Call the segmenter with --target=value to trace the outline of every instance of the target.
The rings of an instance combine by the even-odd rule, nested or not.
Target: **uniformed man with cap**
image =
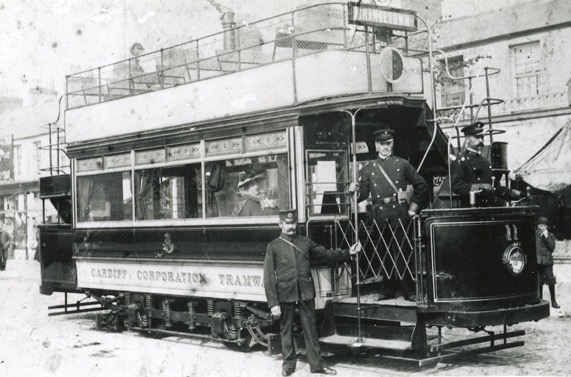
[[[425,181],[408,161],[393,154],[394,138],[394,130],[386,128],[373,132],[378,153],[378,158],[368,163],[360,170],[358,184],[351,183],[348,191],[353,192],[358,189],[358,202],[365,200],[371,194],[373,216],[378,225],[382,230],[387,222],[391,227],[397,239],[405,238],[400,223],[405,226],[411,217],[417,215],[428,200],[428,187]],[[382,285],[378,300],[386,299],[395,297],[399,284],[402,291],[404,298],[412,301],[416,299],[412,279],[405,265],[405,259],[414,260],[408,258],[411,251],[406,242],[397,242],[403,245],[399,251],[396,242],[392,242],[391,246],[392,260],[396,261],[395,266],[399,273],[404,275],[404,279],[399,279],[398,274],[393,271],[392,277]],[[406,190],[409,183],[413,188],[412,196],[408,204],[406,197]],[[386,262],[391,260],[391,258],[382,258]],[[393,233],[389,231],[388,238],[392,237]],[[384,266],[390,271],[393,266]],[[398,285],[397,280],[402,280]],[[415,269],[409,266],[412,271]]]
[[[279,224],[282,232],[280,236],[268,244],[264,266],[264,284],[268,305],[274,318],[280,318],[280,329],[283,361],[282,375],[289,376],[295,371],[296,363],[296,352],[294,346],[293,324],[295,308],[298,307],[304,338],[307,356],[311,372],[332,375],[336,374],[335,370],[329,368],[320,354],[320,348],[316,325],[315,305],[314,300],[316,293],[311,274],[310,262],[341,262],[349,260],[350,256],[359,251],[362,246],[358,243],[347,250],[329,250],[308,238],[297,234],[297,210],[292,210],[279,211]]]
[[[460,155],[457,160],[452,166],[452,177],[451,181],[452,191],[461,196],[461,206],[470,206],[470,191],[478,192],[478,206],[500,206],[504,204],[504,200],[515,200],[520,199],[525,195],[517,190],[512,190],[502,186],[493,187],[493,176],[491,164],[481,153],[484,145],[484,135],[486,134],[483,122],[476,122],[461,129],[466,138],[466,149]]]

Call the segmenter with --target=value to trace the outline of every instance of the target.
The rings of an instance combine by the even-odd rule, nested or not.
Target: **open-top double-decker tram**
[[[330,248],[347,248],[358,238],[365,249],[354,262],[340,265],[316,265],[313,270],[321,342],[328,344],[381,349],[422,364],[458,355],[457,347],[479,345],[467,352],[483,352],[522,345],[524,341],[511,341],[524,331],[507,331],[507,326],[549,316],[549,304],[539,298],[536,270],[533,208],[522,206],[491,208],[456,208],[453,196],[442,209],[431,209],[430,203],[412,222],[394,227],[374,221],[367,202],[358,204],[348,190],[360,166],[377,157],[372,133],[383,126],[395,130],[395,154],[410,161],[429,184],[448,174],[450,142],[433,118],[432,75],[407,45],[419,36],[416,14],[377,6],[338,3],[313,6],[237,28],[228,27],[224,32],[111,65],[68,76],[63,127],[49,126],[65,134],[65,149],[70,161],[70,174],[59,174],[59,158],[40,185],[46,219],[40,227],[41,294],[66,293],[83,293],[95,299],[105,314],[98,316],[98,325],[133,330],[152,335],[170,334],[195,336],[221,341],[233,348],[247,350],[257,343],[267,345],[270,352],[279,352],[278,329],[267,308],[263,284],[263,261],[267,244],[279,235],[278,218],[271,206],[299,209],[299,232]],[[375,301],[379,282],[389,277],[409,275],[416,283],[416,303],[398,299]],[[447,342],[441,332],[448,327],[486,331],[485,335]],[[500,331],[487,331],[486,326],[503,326]],[[258,204],[246,211],[246,199]],[[62,146],[56,140],[51,153]],[[53,205],[58,215],[48,216]],[[245,190],[245,182],[256,181]]]

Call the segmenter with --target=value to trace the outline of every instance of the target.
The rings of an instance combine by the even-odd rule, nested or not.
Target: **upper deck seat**
[[[162,87],[169,87],[178,85],[183,84],[187,82],[186,77],[186,70],[184,65],[176,66],[161,65],[157,65],[156,70],[159,82]]]

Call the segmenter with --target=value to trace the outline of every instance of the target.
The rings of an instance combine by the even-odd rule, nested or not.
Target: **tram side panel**
[[[263,264],[267,244],[279,235],[280,229],[272,225],[249,227],[186,228],[138,229],[76,229],[73,236],[76,253],[74,258],[78,268],[78,284],[80,288],[94,292],[137,292],[189,297],[207,297],[236,300],[254,301],[265,305],[266,300],[263,282]],[[343,278],[336,277],[330,265],[314,265],[312,271],[318,298],[317,307],[322,308],[331,297],[339,294],[346,295],[350,294],[350,281],[348,272],[341,265],[336,273]]]
[[[77,285],[77,272],[73,256],[73,233],[71,227],[66,225],[55,226],[51,225],[49,226],[41,225],[39,228],[39,247],[41,271],[41,276],[40,293],[50,295],[54,292],[78,292]]]
[[[40,293],[50,295],[54,292],[78,292],[77,285],[77,273],[75,263],[73,259],[73,232],[71,224],[71,181],[69,175],[60,175],[56,176],[40,177],[40,197],[44,204],[44,209],[48,206],[53,208],[57,212],[55,221],[47,222],[45,210],[43,224],[39,225],[39,239],[38,252],[40,256],[41,276]]]
[[[86,290],[129,292],[143,292],[166,295],[194,297],[209,297],[244,300],[265,301],[265,293],[263,287],[263,262],[267,243],[279,235],[279,228],[272,226],[257,226],[237,228],[197,228],[177,227],[121,229],[80,229],[75,231],[74,240],[76,251],[75,257],[78,267],[78,285]]]

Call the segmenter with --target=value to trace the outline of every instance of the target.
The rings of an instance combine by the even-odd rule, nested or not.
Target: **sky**
[[[57,90],[61,95],[65,84],[65,75],[122,60],[129,57],[129,47],[135,42],[141,42],[148,52],[222,31],[220,16],[223,11],[234,11],[238,21],[250,22],[292,10],[302,5],[325,2],[309,0],[106,0],[0,0],[0,49],[2,53],[0,60],[0,97],[24,97],[30,88],[38,86]]]

